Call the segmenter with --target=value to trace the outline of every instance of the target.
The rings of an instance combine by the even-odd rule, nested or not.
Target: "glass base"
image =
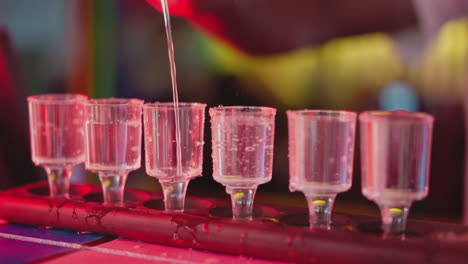
[[[391,206],[383,205],[380,206],[382,221],[382,227],[383,233],[384,238],[395,237],[399,237],[403,235],[406,229],[407,218],[409,213],[410,206],[397,206],[393,207]]]
[[[189,183],[189,181],[183,182],[160,181],[163,191],[164,195],[165,211],[172,212],[182,212],[184,211],[186,191]]]
[[[234,220],[251,220],[252,218],[253,207],[254,199],[257,188],[257,186],[250,188],[246,188],[232,187],[226,186],[226,192],[231,195],[232,207],[232,214]]]
[[[331,219],[333,206],[336,194],[328,195],[319,195],[305,194],[309,210],[309,225],[311,229],[319,228],[320,229],[325,229],[327,230],[331,228],[332,219]]]
[[[118,176],[100,175],[99,174],[99,178],[101,182],[103,191],[103,196],[104,204],[107,205],[123,206],[124,198],[124,188],[127,178],[127,174]]]
[[[53,198],[69,198],[69,189],[70,181],[72,173],[72,167],[59,168],[45,167],[46,172],[48,176],[49,187],[50,197]]]

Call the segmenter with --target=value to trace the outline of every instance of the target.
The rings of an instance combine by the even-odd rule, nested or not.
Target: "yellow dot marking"
[[[111,181],[110,180],[106,180],[105,179],[104,184],[105,187],[109,187],[111,185]]]
[[[314,206],[324,206],[326,203],[326,201],[324,200],[315,200],[312,202]]]
[[[244,193],[240,192],[236,193],[234,195],[235,200],[236,199],[240,199],[244,198]]]
[[[56,174],[53,172],[51,172],[49,176],[52,181],[54,181],[56,177]]]
[[[391,113],[390,112],[380,111],[376,111],[371,114],[378,115],[390,115]]]
[[[281,222],[277,219],[269,217],[265,217],[267,218],[263,218],[263,220],[271,221],[272,222],[279,223]]]
[[[390,208],[389,210],[392,214],[397,215],[401,215],[403,212],[403,210],[399,208]]]
[[[172,186],[170,186],[164,189],[166,193],[172,193],[174,191],[174,187]]]

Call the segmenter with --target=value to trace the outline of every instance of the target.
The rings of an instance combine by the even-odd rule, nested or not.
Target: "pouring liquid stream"
[[[171,24],[169,10],[167,0],[161,0],[161,3],[163,11],[165,26],[167,41],[169,62],[170,66],[170,70],[172,85],[172,92],[174,108],[175,126],[175,132],[176,148],[177,170],[177,174],[175,178],[182,177],[182,165],[181,136],[180,126],[179,109],[179,105],[177,83],[176,72],[176,68],[174,48],[172,34]]]

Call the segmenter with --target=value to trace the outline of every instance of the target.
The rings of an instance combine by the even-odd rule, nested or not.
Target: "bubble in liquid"
[[[139,147],[137,146],[133,146],[130,150],[133,152],[139,152]]]
[[[245,148],[246,153],[247,152],[251,152],[255,150],[255,148],[251,146],[249,146]]]

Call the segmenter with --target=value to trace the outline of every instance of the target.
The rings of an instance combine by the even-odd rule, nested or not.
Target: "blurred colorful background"
[[[372,109],[422,111],[430,113],[436,117],[434,133],[429,196],[424,201],[415,203],[411,217],[428,218],[445,221],[461,222],[463,218],[465,146],[465,127],[464,100],[468,46],[468,21],[463,15],[468,13],[465,5],[456,5],[461,1],[452,0],[444,2],[442,10],[440,1],[410,1],[412,19],[401,25],[398,14],[394,18],[396,27],[386,31],[362,30],[340,36],[331,36],[320,42],[279,53],[253,55],[245,50],[197,29],[200,25],[193,27],[193,17],[174,17],[172,23],[174,36],[180,100],[204,102],[209,106],[224,105],[264,105],[278,108],[273,181],[259,188],[258,200],[268,200],[281,204],[297,204],[305,206],[305,201],[300,194],[289,194],[288,183],[286,109],[345,109],[359,112]],[[6,188],[45,178],[45,173],[32,165],[29,156],[27,121],[25,96],[33,94],[63,92],[83,93],[93,97],[135,97],[151,101],[171,101],[171,86],[163,17],[161,13],[143,0],[2,0],[0,6],[0,27],[7,33],[0,36],[0,188]],[[366,200],[360,193],[359,152],[357,147],[352,191],[338,195],[337,210],[362,213],[378,213],[374,204]],[[218,196],[228,199],[221,185],[211,179],[211,154],[209,121],[207,117],[205,143],[204,175],[191,182],[188,194]],[[143,168],[130,174],[128,187],[154,191],[160,188],[156,180],[147,176]],[[86,174],[82,167],[77,169],[73,182],[97,182],[96,176]],[[274,19],[266,24],[273,29],[277,26]]]

